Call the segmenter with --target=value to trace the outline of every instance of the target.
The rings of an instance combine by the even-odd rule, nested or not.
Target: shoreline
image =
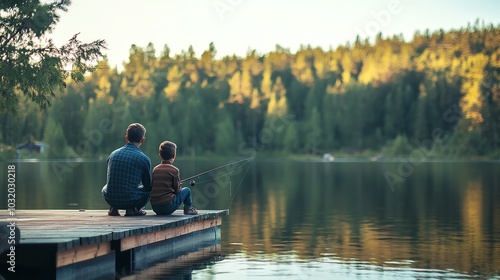
[[[254,156],[256,161],[279,161],[302,162],[387,162],[399,162],[403,161],[424,162],[500,162],[500,158],[483,156],[461,157],[456,156],[444,157],[435,157],[413,158],[410,155],[385,157],[386,156],[363,156],[357,155],[347,156],[345,155],[332,157],[326,159],[320,156],[306,155],[265,155],[267,154]],[[40,163],[45,162],[105,162],[107,157],[90,157],[68,158],[46,158],[42,156],[40,157],[0,159],[0,162]],[[207,161],[211,160],[224,161],[228,161],[241,157],[235,156],[216,156],[207,155],[203,156],[192,157],[186,156],[179,156],[176,161],[187,161],[192,160]]]

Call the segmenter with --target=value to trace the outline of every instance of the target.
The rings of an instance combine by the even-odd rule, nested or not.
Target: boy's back
[[[173,165],[168,163],[162,162],[153,169],[152,180],[152,189],[150,194],[151,200],[151,205],[158,205],[165,204],[173,200],[176,194],[180,193],[180,184],[179,169]]]
[[[179,169],[173,165],[176,155],[176,144],[169,141],[163,141],[159,147],[159,155],[162,160],[162,163],[156,166],[153,171],[152,180],[152,190],[150,194],[151,199],[150,202],[154,212],[158,215],[169,215],[176,211],[181,204],[184,204],[184,214],[189,215],[197,215],[198,213],[196,208],[192,207],[192,203],[191,190],[187,187],[181,188],[181,181],[179,175]]]

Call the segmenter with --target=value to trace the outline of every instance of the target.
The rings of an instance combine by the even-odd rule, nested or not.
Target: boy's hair
[[[159,147],[159,151],[160,157],[164,160],[168,160],[172,158],[176,152],[176,148],[177,148],[176,144],[170,141],[165,141],[161,143]]]
[[[133,123],[129,125],[126,131],[127,139],[128,137],[129,142],[136,143],[140,143],[146,133],[146,129],[145,128],[142,124],[138,123]]]

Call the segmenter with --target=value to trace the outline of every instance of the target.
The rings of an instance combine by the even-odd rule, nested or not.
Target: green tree
[[[58,118],[56,120],[61,126],[63,132],[69,146],[75,149],[83,137],[82,132],[85,123],[85,119],[88,111],[88,107],[84,95],[84,91],[79,89],[73,82],[67,88],[67,92],[65,98],[59,100],[54,104],[53,109],[56,113]],[[86,88],[90,91],[94,90],[91,88]]]
[[[157,154],[159,144],[162,142],[167,140],[177,142],[178,140],[176,128],[173,125],[171,120],[170,109],[171,104],[163,94],[159,94],[155,99],[152,95],[146,102],[148,115],[147,120],[144,124],[147,131],[147,141],[145,148],[152,154]]]
[[[75,154],[68,151],[72,151],[70,147],[68,147],[67,142],[60,124],[55,119],[52,114],[49,114],[49,119],[48,117],[47,125],[44,136],[44,142],[48,144],[47,157],[52,158],[59,158],[68,156],[68,154]]]
[[[114,138],[99,130],[99,123],[104,119],[111,120],[111,111],[107,108],[109,108],[109,104],[102,99],[92,99],[91,103],[90,103],[86,112],[86,117],[83,123],[83,129],[76,134],[82,139],[89,140],[92,150],[90,151],[92,156],[97,155],[102,155],[109,154],[110,149],[116,148],[117,139],[111,139]]]
[[[286,126],[283,142],[284,151],[288,153],[295,153],[299,151],[300,142],[299,135],[297,128],[296,122],[292,121],[291,121],[287,127]]]
[[[189,154],[194,157],[197,152],[201,152],[201,148],[206,145],[206,136],[211,130],[204,112],[204,105],[199,95],[198,88],[194,89],[190,89],[188,94],[186,94],[188,97],[185,104],[186,104],[179,113],[180,118],[178,118],[180,127],[179,133],[181,137],[183,154]]]
[[[40,111],[37,105],[31,102],[27,102],[27,97],[22,97],[25,102],[20,102],[20,113],[15,116],[8,113],[0,114],[0,142],[7,145],[15,146],[16,144],[25,143],[28,141],[38,140],[42,139],[47,117],[47,111]]]
[[[310,117],[306,125],[305,141],[306,147],[309,152],[314,155],[317,153],[317,147],[321,144],[320,139],[321,141],[321,121],[320,117],[319,112],[315,106],[312,110]]]
[[[403,135],[398,135],[388,146],[384,148],[384,153],[389,156],[407,156],[411,153],[412,149],[412,147],[408,141],[407,137]]]
[[[228,114],[223,114],[222,120],[216,125],[215,136],[215,151],[220,155],[229,155],[236,150],[235,145],[236,141],[236,133],[231,119]]]
[[[71,2],[70,0],[64,0],[49,2],[37,0],[20,0],[18,1],[1,1],[0,6],[0,78],[2,82],[0,86],[0,112],[8,112],[16,114],[19,108],[20,95],[25,94],[42,109],[51,105],[51,100],[55,97],[57,92],[62,93],[66,84],[65,80],[69,77],[76,81],[84,81],[84,73],[95,70],[94,62],[102,56],[101,49],[105,47],[105,40],[99,40],[89,43],[83,43],[77,39],[77,33],[66,44],[58,48],[51,40],[45,40],[45,35],[52,30],[59,20],[58,11],[66,11]],[[71,66],[71,71],[64,70],[66,66]]]
[[[337,140],[336,130],[337,124],[335,116],[336,112],[336,101],[339,96],[329,93],[324,95],[323,102],[322,107],[323,105],[323,125],[322,129],[324,137],[325,137],[324,142],[326,149],[334,149],[338,145]]]
[[[428,124],[427,111],[425,99],[425,92],[421,92],[421,96],[417,102],[417,108],[415,124],[415,132],[414,134],[416,139],[420,140],[429,139],[430,132],[429,129]]]

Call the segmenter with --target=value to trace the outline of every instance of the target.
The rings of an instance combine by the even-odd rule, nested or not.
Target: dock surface
[[[166,256],[175,257],[180,253],[191,254],[201,249],[206,250],[220,243],[220,226],[222,222],[222,216],[229,215],[228,210],[199,210],[199,215],[184,215],[180,209],[171,215],[160,216],[149,210],[146,216],[127,216],[116,217],[107,216],[107,210],[20,210],[15,212],[15,216],[8,216],[7,210],[0,213],[0,222],[14,222],[20,230],[20,240],[16,247],[16,274],[20,275],[28,272],[59,279],[84,278],[103,278],[116,277],[116,273],[126,273],[139,267],[145,267]],[[5,252],[1,260],[5,266]]]

